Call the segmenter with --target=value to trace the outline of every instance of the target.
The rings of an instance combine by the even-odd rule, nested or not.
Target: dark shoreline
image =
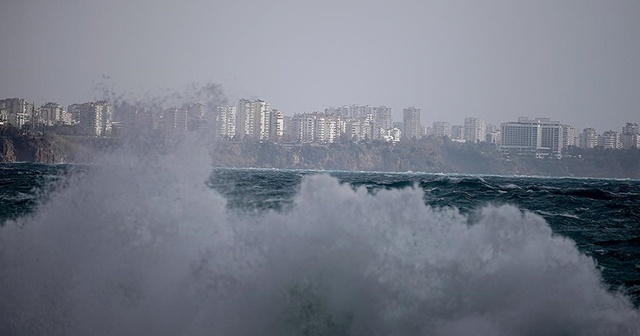
[[[453,174],[480,174],[509,176],[516,175],[528,176],[615,178],[640,179],[640,149],[614,150],[570,148],[562,159],[539,159],[523,156],[504,156],[494,145],[458,143],[441,138],[430,137],[424,139],[395,143],[374,142],[358,143],[351,142],[328,144],[289,144],[224,141],[217,141],[209,146],[211,156],[217,167],[333,170],[395,172],[415,172]],[[65,163],[92,163],[102,153],[115,151],[130,140],[119,138],[105,138],[46,135],[42,136],[5,134],[0,137],[0,162]],[[166,150],[172,146],[167,137],[144,138],[146,148]]]

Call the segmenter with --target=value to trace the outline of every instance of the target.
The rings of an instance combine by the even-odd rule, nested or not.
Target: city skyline
[[[263,98],[248,98],[244,97],[236,100],[229,100],[216,106],[211,106],[211,112],[216,113],[215,110],[219,107],[237,107],[238,103],[244,101],[248,102],[251,100],[264,102],[267,110],[271,111],[270,107],[274,107],[273,111],[276,111],[284,117],[293,117],[299,114],[308,114],[330,112],[335,112],[340,109],[347,108],[383,108],[392,112],[391,121],[394,123],[404,123],[404,112],[408,109],[416,109],[419,115],[418,122],[422,127],[431,129],[437,123],[449,123],[449,128],[448,135],[451,135],[451,127],[461,126],[463,135],[465,125],[471,119],[477,119],[482,122],[482,129],[486,126],[499,126],[503,123],[507,123],[516,121],[522,118],[547,119],[551,119],[572,127],[581,132],[586,129],[594,129],[601,134],[608,131],[621,132],[627,123],[639,123],[640,119],[636,116],[630,119],[626,120],[612,128],[607,128],[600,125],[585,124],[586,126],[582,127],[574,120],[561,120],[549,115],[532,115],[526,116],[520,115],[511,119],[497,120],[488,120],[476,115],[468,115],[459,120],[447,119],[438,119],[428,118],[430,114],[425,114],[420,107],[413,105],[409,105],[401,108],[402,113],[384,104],[380,105],[364,104],[325,105],[325,107],[314,110],[308,110],[292,112],[285,112],[277,106],[273,106],[270,100],[263,100]],[[110,103],[114,103],[104,96],[91,99],[82,100],[69,103],[62,103],[56,99],[39,102],[20,96],[15,97],[3,96],[0,95],[0,99],[19,99],[24,100],[32,106],[32,109],[40,109],[52,104],[57,105],[65,109],[73,105],[86,104],[93,102],[107,101]],[[174,102],[169,104],[156,106],[159,110],[173,109],[192,104],[202,104],[202,101],[194,100],[192,101],[183,101],[179,103]],[[117,102],[122,103],[137,105],[133,102],[122,98]],[[434,135],[441,131],[432,129],[431,131]],[[149,108],[143,103],[139,104],[139,106]],[[385,128],[390,128],[385,121]]]
[[[480,3],[469,1],[432,2],[338,1],[311,2],[273,1],[156,2],[152,5],[141,0],[108,2],[44,1],[10,1],[0,3],[0,70],[0,91],[7,97],[28,95],[39,103],[58,100],[63,104],[100,98],[94,90],[104,76],[109,76],[118,92],[146,93],[178,88],[193,82],[216,82],[222,85],[229,100],[265,97],[287,115],[323,109],[327,103],[386,105],[393,109],[395,120],[401,119],[402,108],[412,105],[421,108],[424,120],[460,120],[473,115],[491,123],[528,116],[575,122],[576,129],[602,125],[602,130],[617,128],[640,113],[640,36],[640,3],[631,1],[604,2],[593,0],[549,1],[518,3],[496,0]]]
[[[189,131],[210,131],[221,139],[248,141],[269,141],[291,143],[332,143],[345,140],[366,141],[380,140],[396,142],[402,139],[416,139],[428,136],[446,136],[453,141],[496,144],[502,151],[543,157],[550,155],[561,158],[563,148],[574,146],[585,148],[598,147],[616,149],[640,148],[638,124],[631,121],[626,122],[620,131],[609,130],[598,133],[594,127],[585,128],[581,131],[571,124],[546,117],[518,117],[517,121],[509,120],[501,121],[499,126],[477,117],[466,117],[463,125],[453,125],[448,121],[433,121],[432,127],[421,121],[421,110],[413,106],[404,108],[402,121],[393,121],[392,109],[386,106],[358,105],[346,105],[326,108],[322,111],[296,113],[292,116],[287,116],[264,100],[239,99],[236,106],[213,101],[208,105],[194,99],[192,94],[179,104],[168,107],[156,102],[133,103],[118,99],[112,102],[105,100],[72,104],[67,107],[55,102],[47,102],[39,107],[23,98],[9,98],[0,100],[0,125],[8,124],[31,134],[48,131],[59,134],[104,137],[118,137],[131,132],[149,134],[160,131],[174,134]]]

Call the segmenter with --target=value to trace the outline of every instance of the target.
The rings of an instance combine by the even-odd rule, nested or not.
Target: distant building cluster
[[[65,135],[100,137],[117,137],[130,132],[142,133],[163,132],[168,134],[192,131],[211,132],[221,139],[240,141],[269,141],[287,143],[315,143],[322,144],[349,141],[384,141],[392,143],[430,136],[447,138],[456,142],[487,143],[496,145],[499,150],[507,155],[525,155],[540,158],[561,158],[568,147],[615,149],[640,149],[640,130],[637,123],[625,123],[620,132],[609,130],[599,134],[595,128],[586,128],[580,131],[569,125],[546,118],[533,118],[521,117],[516,121],[503,122],[498,126],[487,123],[479,117],[466,117],[461,124],[453,124],[448,121],[436,121],[428,128],[421,123],[421,109],[412,106],[403,109],[401,121],[394,121],[391,108],[385,106],[359,105],[346,105],[326,108],[322,111],[298,113],[288,116],[278,109],[273,109],[268,102],[260,99],[251,100],[241,99],[234,105],[210,106],[199,103],[192,103],[170,108],[123,104],[114,107],[107,100],[72,104],[66,107],[54,102],[48,102],[39,107],[23,98],[7,98],[0,101],[0,125],[11,125],[25,132],[38,133],[48,132]]]
[[[22,128],[29,125],[43,125],[50,126],[70,124],[72,123],[71,117],[66,108],[57,103],[49,102],[39,108],[35,108],[35,104],[28,101],[22,98],[7,98],[0,101],[0,124],[11,124],[18,128]]]
[[[245,99],[240,99],[236,106],[231,105],[221,106],[217,108],[216,123],[216,131],[219,136],[226,139],[262,141],[269,140],[277,141],[281,139],[284,133],[284,114],[276,109],[271,109],[269,103],[259,99],[252,101]]]
[[[291,117],[287,117],[280,111],[276,109],[271,109],[269,104],[261,100],[250,101],[245,99],[240,99],[236,106],[230,105],[217,107],[217,131],[219,136],[228,139],[308,143],[332,143],[342,140],[368,141],[373,140],[399,141],[401,131],[392,125],[392,109],[384,106],[354,105],[347,105],[339,107],[330,107],[322,111],[302,113],[296,113]]]

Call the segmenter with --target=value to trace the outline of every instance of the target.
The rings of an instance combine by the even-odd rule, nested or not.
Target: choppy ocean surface
[[[176,168],[173,159],[150,166],[134,161],[101,166],[42,165],[22,163],[0,165],[0,335],[82,334],[227,335],[267,334],[290,335],[440,335],[607,334],[638,335],[640,296],[640,181],[632,180],[451,175],[404,173],[238,169]]]

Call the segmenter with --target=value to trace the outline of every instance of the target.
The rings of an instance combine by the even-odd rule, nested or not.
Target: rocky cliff
[[[20,136],[2,136],[0,139],[0,162],[20,162],[53,163],[64,162],[65,155],[63,151],[57,150],[55,143],[48,138],[42,137]]]
[[[451,173],[478,174],[561,176],[636,178],[640,178],[640,150],[594,150],[570,152],[571,156],[561,159],[538,159],[527,157],[505,157],[492,145],[455,143],[442,139],[433,138],[395,144],[381,143],[351,143],[320,145],[283,145],[267,143],[219,142],[212,148],[211,152],[215,165],[225,167],[249,167],[371,171]]]
[[[263,143],[220,141],[213,144],[210,151],[215,167],[247,167],[334,170],[449,173],[480,174],[600,177],[633,178],[640,179],[640,150],[570,149],[562,160],[524,157],[505,157],[493,145],[456,143],[440,138],[428,138],[416,141],[402,142],[395,144],[380,142],[358,143],[349,142],[323,145],[307,144],[286,145],[267,142]],[[142,147],[144,152],[173,150],[171,138],[157,137],[124,140],[104,138],[61,136],[27,136],[0,130],[0,162],[11,162],[22,161],[43,163],[94,162],[98,155],[121,147],[123,143],[134,142],[131,148]]]

